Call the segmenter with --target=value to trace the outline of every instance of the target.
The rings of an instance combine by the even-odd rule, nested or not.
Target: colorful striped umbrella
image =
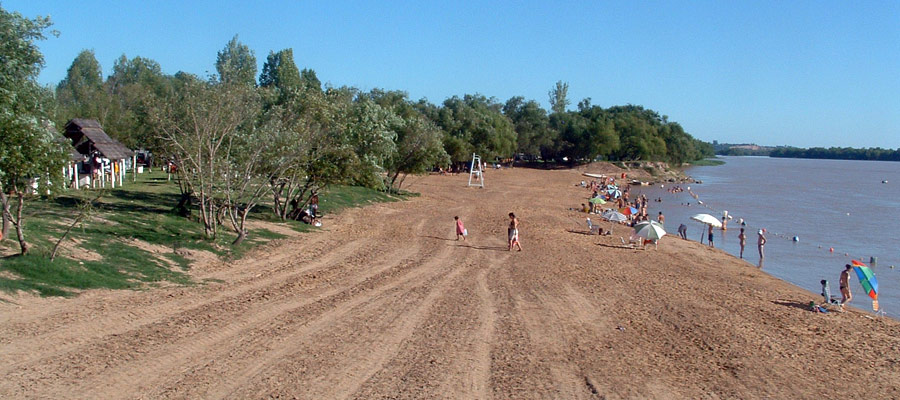
[[[877,299],[878,283],[876,278],[872,270],[860,261],[852,260],[851,263],[864,290],[873,301],[873,309],[877,311],[878,307]]]

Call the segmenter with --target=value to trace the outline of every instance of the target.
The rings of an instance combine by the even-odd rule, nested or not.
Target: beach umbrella
[[[872,270],[867,266],[861,262],[856,260],[852,260],[851,263],[864,290],[873,300],[873,310],[877,311],[878,309],[877,295],[878,289],[878,283]]]
[[[589,199],[589,202],[595,204],[599,204],[601,205],[606,203],[606,201],[599,197],[597,197]]]
[[[607,190],[607,192],[611,199],[612,198],[618,198],[622,195],[620,190],[616,189],[609,189],[611,190]]]
[[[698,214],[691,217],[691,219],[702,223],[708,225],[718,228],[722,226],[722,223],[715,217],[709,214]],[[700,243],[704,242],[703,241],[703,232],[701,232]]]
[[[628,217],[623,214],[618,212],[613,209],[609,209],[601,215],[601,218],[608,219],[611,223],[610,233],[611,231],[612,233],[615,222],[624,222],[628,220]]]
[[[707,214],[698,214],[691,217],[691,219],[700,222],[704,224],[711,225],[715,227],[721,227],[722,223],[715,217],[711,215]]]
[[[602,214],[601,213],[601,217],[610,221],[615,222],[624,222],[628,220],[627,216],[619,212],[610,209]]]
[[[657,240],[667,234],[663,226],[657,222],[653,221],[649,221],[647,222],[643,222],[635,225],[635,235],[648,239],[653,239]]]
[[[619,209],[619,212],[627,216],[627,215],[631,215],[635,214],[638,210],[636,208],[632,207],[624,207]]]

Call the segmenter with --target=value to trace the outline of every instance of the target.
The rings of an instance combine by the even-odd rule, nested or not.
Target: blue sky
[[[689,133],[702,140],[776,145],[873,147],[900,148],[900,1],[818,1],[552,2],[508,1],[497,2],[439,1],[398,2],[200,1],[2,1],[2,7],[29,16],[50,15],[60,35],[40,43],[47,62],[39,80],[46,84],[57,84],[81,49],[94,49],[106,75],[119,55],[150,57],[160,63],[166,73],[183,71],[204,75],[213,71],[216,55],[235,34],[254,51],[261,67],[269,51],[292,47],[298,67],[314,69],[322,81],[335,85],[405,90],[413,100],[424,97],[436,104],[451,96],[477,92],[503,101],[518,94],[548,106],[548,91],[558,79],[569,83],[572,107],[585,96],[600,106],[638,104],[657,111],[682,124]]]

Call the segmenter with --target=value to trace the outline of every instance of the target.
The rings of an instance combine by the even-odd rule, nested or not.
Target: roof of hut
[[[134,152],[116,140],[111,138],[105,133],[97,120],[75,118],[66,123],[64,135],[72,140],[72,144],[79,153],[88,155],[94,150],[98,151],[105,157],[114,160],[128,158],[132,156]]]

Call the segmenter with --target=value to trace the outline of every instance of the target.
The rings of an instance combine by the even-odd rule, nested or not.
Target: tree
[[[389,110],[399,118],[393,120],[394,124],[391,128],[396,135],[395,146],[390,156],[386,159],[385,166],[387,173],[387,187],[391,190],[400,189],[405,178],[410,174],[419,174],[427,172],[437,165],[446,166],[449,162],[449,157],[443,147],[441,140],[443,133],[436,125],[421,114],[409,101],[406,92],[375,90],[371,91],[366,95],[382,107]]]
[[[282,96],[293,93],[300,90],[303,86],[300,73],[294,61],[292,49],[288,48],[277,52],[270,52],[266,62],[264,63],[262,73],[260,74],[259,83],[260,87],[275,87],[280,91]]]
[[[503,112],[512,122],[517,135],[517,147],[516,152],[535,157],[541,155],[543,151],[551,146],[555,137],[550,129],[547,112],[534,100],[525,101],[520,95],[509,99],[503,107]]]
[[[316,74],[314,70],[304,68],[301,72],[301,79],[303,87],[308,90],[322,91],[322,87],[321,83]]]
[[[436,115],[434,122],[445,132],[444,147],[453,162],[462,162],[470,159],[473,152],[478,153],[486,160],[498,157],[509,157],[516,151],[516,133],[510,120],[501,111],[503,107],[492,98],[487,98],[482,95],[466,95],[462,98],[455,96],[445,100],[443,106]]]
[[[257,65],[254,53],[249,47],[239,41],[236,34],[227,44],[223,50],[217,53],[216,69],[219,75],[219,81],[225,83],[255,86]]]
[[[98,119],[101,123],[105,121],[106,104],[103,89],[102,69],[94,54],[93,50],[82,50],[74,60],[67,71],[66,77],[60,82],[56,89],[56,93],[60,108],[60,114],[56,121],[60,126],[73,117]]]
[[[23,212],[26,200],[38,193],[42,194],[51,193],[62,188],[63,180],[61,172],[66,160],[66,145],[51,128],[49,107],[53,96],[35,81],[45,62],[36,42],[45,39],[44,32],[51,24],[49,18],[43,17],[29,19],[16,12],[11,13],[0,7],[0,62],[0,155],[0,202],[4,224],[4,238],[9,222],[15,227],[22,255],[31,249],[24,236],[24,224],[26,216]],[[16,202],[15,211],[11,210],[10,199],[7,194],[11,192]]]
[[[235,171],[233,156],[240,148],[234,147],[235,142],[240,142],[243,129],[256,118],[259,111],[258,98],[254,89],[244,84],[219,84],[192,79],[188,76],[183,76],[179,87],[169,96],[160,99],[150,111],[150,119],[165,141],[168,154],[174,158],[182,182],[186,185],[188,192],[197,197],[199,202],[200,219],[204,226],[207,238],[215,238],[218,232],[218,218],[221,212],[230,210],[224,187],[226,176],[234,177]],[[253,147],[243,151],[256,151]]]
[[[548,92],[552,113],[557,114],[565,112],[570,102],[567,98],[567,94],[569,86],[567,82],[557,81],[554,88]]]

